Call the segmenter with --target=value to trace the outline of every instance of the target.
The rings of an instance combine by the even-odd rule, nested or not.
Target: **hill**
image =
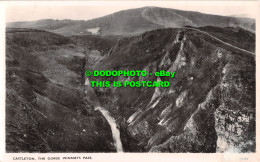
[[[255,22],[253,19],[233,17],[229,17],[199,13],[199,12],[184,11],[172,9],[155,7],[146,7],[142,8],[132,9],[120,11],[106,16],[86,21],[82,20],[55,20],[49,19],[27,22],[18,22],[8,23],[6,27],[27,28],[32,28],[44,30],[49,31],[63,35],[77,35],[96,34],[104,36],[107,35],[122,35],[126,36],[137,35],[144,32],[154,30],[154,29],[165,28],[171,27],[176,28],[188,25],[195,27],[209,26],[224,27],[238,27],[254,32],[255,30]]]

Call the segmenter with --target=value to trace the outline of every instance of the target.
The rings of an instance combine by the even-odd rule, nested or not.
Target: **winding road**
[[[187,29],[189,29],[197,31],[207,35],[216,40],[226,45],[234,48],[241,51],[251,54],[255,56],[255,53],[248,51],[244,49],[242,49],[238,47],[234,46],[219,39],[213,36],[206,32],[202,31],[198,29],[186,27],[182,27],[182,28]]]
[[[94,106],[96,111],[100,111],[107,121],[110,126],[112,133],[114,143],[115,149],[116,147],[117,152],[123,152],[123,148],[120,136],[120,131],[117,126],[116,121],[111,115],[108,110],[100,106],[100,103],[97,96],[95,92],[91,86],[91,85],[88,78],[86,78],[85,81],[85,99],[89,102]]]
[[[115,120],[110,114],[107,110],[102,107],[95,107],[95,111],[96,110],[100,111],[105,118],[108,122],[110,126],[112,132],[114,143],[115,148],[116,146],[117,152],[123,152],[123,149],[120,137],[120,132],[118,128]]]

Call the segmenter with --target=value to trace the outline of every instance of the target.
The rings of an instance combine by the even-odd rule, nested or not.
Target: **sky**
[[[30,21],[42,19],[58,19],[87,20],[95,18],[104,16],[118,11],[123,10],[134,8],[138,8],[148,6],[152,6],[168,8],[191,11],[196,11],[209,14],[229,16],[238,15],[244,17],[255,18],[257,13],[256,11],[259,6],[253,1],[246,2],[240,1],[227,2],[219,1],[210,2],[208,1],[149,1],[94,1],[90,2],[82,1],[76,3],[63,1],[62,3],[58,2],[45,2],[35,3],[25,2],[21,3],[17,2],[8,5],[6,9],[6,22],[25,21]]]

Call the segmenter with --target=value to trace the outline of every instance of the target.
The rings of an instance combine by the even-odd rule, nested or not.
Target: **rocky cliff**
[[[100,99],[110,110],[117,119],[120,124],[121,130],[125,137],[122,137],[124,147],[130,151],[173,152],[222,152],[226,151],[255,152],[255,55],[236,48],[232,45],[228,45],[213,37],[198,30],[182,28],[184,29],[163,29],[147,32],[139,36],[122,39],[114,46],[110,54],[102,59],[102,62],[96,65],[94,69],[99,70],[146,70],[148,73],[163,70],[171,72],[176,72],[174,79],[170,79],[163,77],[148,76],[146,77],[134,77],[106,78],[106,80],[134,81],[139,80],[168,80],[171,86],[167,88],[130,88],[126,87],[114,88],[96,88],[96,92],[100,94]],[[105,78],[98,78],[102,80]]]

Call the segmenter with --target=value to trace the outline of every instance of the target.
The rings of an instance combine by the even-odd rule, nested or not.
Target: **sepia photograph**
[[[191,2],[169,1],[124,1],[87,2],[83,5],[71,4],[36,3],[21,5],[17,3],[5,3],[5,18],[3,30],[5,35],[0,35],[4,41],[3,61],[5,74],[2,79],[5,84],[3,114],[4,112],[5,153],[27,153],[26,156],[12,156],[11,160],[17,161],[46,160],[58,161],[95,160],[94,156],[99,153],[155,153],[168,153],[159,156],[177,153],[184,155],[190,153],[214,153],[218,155],[247,153],[256,154],[256,106],[256,44],[256,22],[259,15],[259,1],[218,1]],[[43,154],[52,152],[52,159],[48,155],[43,159],[36,157],[30,157],[31,153]],[[82,153],[79,157],[66,155],[54,158],[55,153]]]

